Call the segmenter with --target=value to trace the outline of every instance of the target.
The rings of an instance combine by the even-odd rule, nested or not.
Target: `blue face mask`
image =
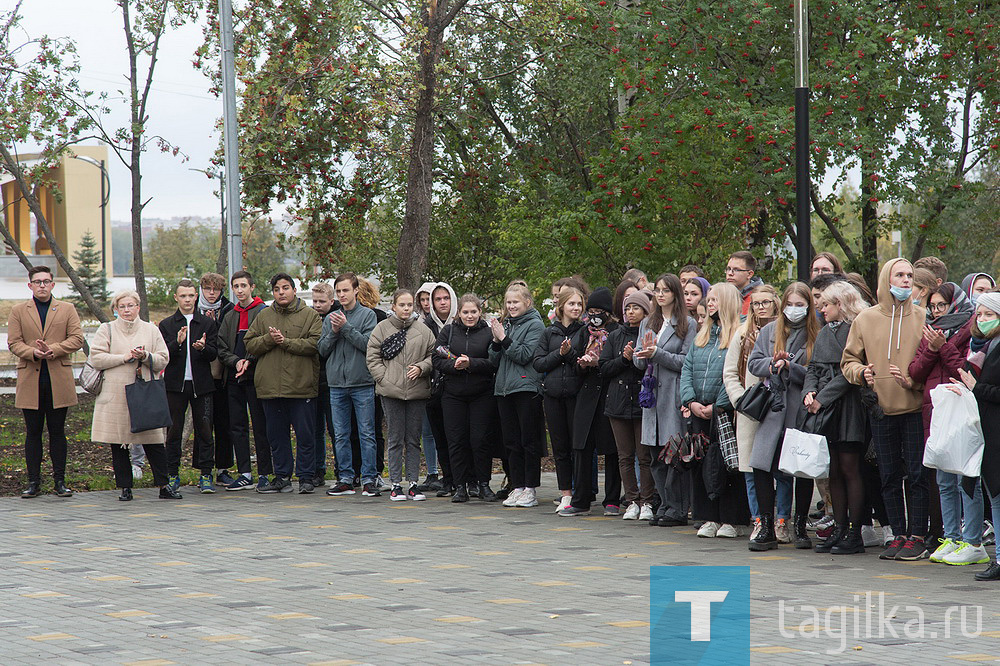
[[[894,286],[890,286],[890,291],[894,298],[899,301],[905,301],[909,299],[912,293],[912,288],[902,288]]]
[[[972,303],[974,309],[977,305],[977,302],[980,294],[977,293],[970,296],[971,303]]]

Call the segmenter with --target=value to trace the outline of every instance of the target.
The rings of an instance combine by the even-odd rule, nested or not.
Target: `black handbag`
[[[125,387],[127,404],[129,413],[131,433],[138,433],[156,429],[170,427],[172,423],[165,387],[165,382],[161,379],[156,379],[153,373],[151,356],[148,355],[151,379],[147,381],[141,375],[141,361],[137,367],[135,382]]]
[[[770,411],[773,398],[773,394],[763,381],[761,381],[748,388],[736,402],[734,406],[737,411],[757,421],[762,421],[765,415]]]

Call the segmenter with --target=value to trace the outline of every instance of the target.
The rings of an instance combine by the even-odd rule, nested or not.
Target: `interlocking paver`
[[[229,664],[262,662],[360,664],[395,662],[450,663],[644,664],[649,662],[649,566],[654,565],[750,565],[753,575],[749,663],[884,663],[913,657],[955,663],[1000,659],[1000,611],[994,585],[974,583],[970,568],[914,563],[879,562],[874,553],[841,558],[784,548],[760,556],[747,552],[744,538],[730,541],[698,539],[691,528],[657,528],[613,518],[566,519],[553,514],[554,480],[547,475],[539,508],[511,509],[474,502],[455,506],[444,498],[400,505],[381,498],[238,494],[203,496],[188,489],[182,502],[160,503],[152,490],[139,490],[131,506],[118,503],[115,493],[92,493],[71,498],[0,499],[0,640],[3,663],[184,663],[224,657]],[[820,622],[832,607],[849,606],[846,616],[866,616],[866,591],[884,592],[883,603],[900,606],[895,617],[842,640],[824,635],[808,607],[815,607]],[[948,609],[957,603],[983,606],[982,636],[964,637]],[[921,639],[906,635],[907,606],[920,606],[929,635]],[[781,601],[787,612],[779,623]]]

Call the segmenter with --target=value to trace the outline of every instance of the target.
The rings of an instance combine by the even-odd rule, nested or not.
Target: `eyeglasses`
[[[668,288],[655,288],[653,291],[654,294],[661,295],[666,295],[664,294],[672,293],[670,289]]]
[[[745,269],[726,266],[725,271],[726,274],[735,274],[741,272],[750,272],[750,269]]]
[[[776,302],[773,300],[764,300],[760,301],[752,301],[751,305],[754,307],[767,307],[772,305]]]
[[[942,312],[946,311],[948,307],[948,303],[932,303],[928,305],[928,309],[934,312]]]
[[[30,285],[31,284],[38,287],[44,286],[48,286],[54,284],[54,280],[50,279],[44,280],[34,280],[30,281]]]

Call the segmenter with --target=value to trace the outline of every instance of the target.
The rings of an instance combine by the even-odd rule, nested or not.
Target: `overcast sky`
[[[150,134],[161,135],[190,157],[186,162],[153,148],[143,155],[143,199],[152,198],[144,212],[145,218],[169,218],[177,216],[219,216],[219,201],[215,193],[219,183],[189,169],[209,169],[210,159],[219,143],[220,133],[215,130],[215,122],[222,116],[222,102],[208,93],[209,80],[192,67],[193,53],[202,40],[201,25],[188,25],[178,30],[167,32],[162,39],[148,107]],[[129,104],[117,94],[118,90],[127,90],[128,61],[121,13],[113,0],[24,0],[21,9],[23,17],[22,27],[29,36],[69,37],[76,43],[81,63],[81,83],[86,89],[108,92],[111,112],[105,123],[108,128],[122,127],[128,122]],[[130,186],[128,170],[112,153],[110,157],[111,195],[111,220],[124,221],[130,217]]]

